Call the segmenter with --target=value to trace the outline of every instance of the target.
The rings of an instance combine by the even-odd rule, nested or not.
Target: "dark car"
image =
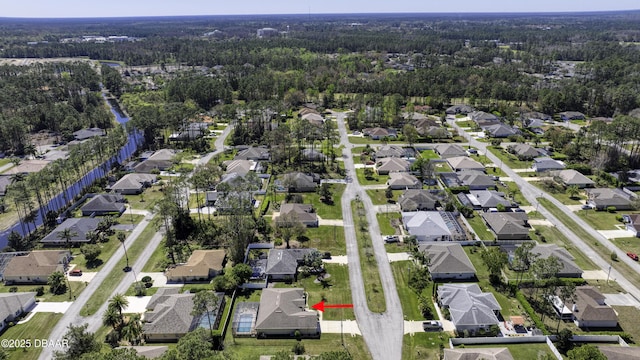
[[[133,269],[129,266],[127,266],[123,268],[123,271],[125,272],[129,272]]]
[[[442,324],[440,321],[436,321],[435,320],[431,321],[427,321],[423,322],[423,327],[424,331],[440,331],[443,329]]]

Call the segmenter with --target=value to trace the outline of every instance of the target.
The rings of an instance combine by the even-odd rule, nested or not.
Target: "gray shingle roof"
[[[304,329],[317,329],[318,325],[318,314],[314,311],[307,311],[304,289],[298,288],[265,288],[262,292],[260,301],[260,305],[256,322],[255,329],[261,331],[276,329],[289,329],[292,331]]]
[[[455,157],[451,157],[446,160],[452,168],[456,171],[467,169],[482,171],[485,169],[484,165],[466,156],[459,156]]]
[[[484,213],[482,216],[486,222],[496,234],[505,236],[510,235],[529,235],[529,228],[525,227],[525,222],[527,219],[526,213],[500,212],[495,212],[493,213]]]
[[[475,268],[464,251],[461,245],[456,243],[441,244],[437,243],[420,244],[419,248],[428,256],[430,260],[428,268],[431,274],[470,273],[475,273]]]
[[[514,359],[510,352],[507,348],[455,348],[453,349],[444,349],[444,360],[512,360]]]
[[[95,231],[102,218],[70,218],[67,219],[55,229],[41,240],[42,243],[64,243],[66,240],[60,238],[59,233],[68,228],[75,234],[71,237],[70,242],[88,242],[87,235],[88,232]]]
[[[440,302],[443,306],[448,307],[454,325],[474,326],[478,325],[498,324],[498,320],[494,312],[502,309],[492,293],[486,293],[482,292],[477,284],[442,284],[437,291]]]
[[[101,212],[115,212],[121,213],[125,210],[124,200],[123,196],[118,194],[99,194],[90,199],[86,204],[81,207],[81,211],[84,213]]]
[[[580,274],[584,271],[575,263],[574,258],[565,248],[558,246],[554,244],[538,244],[530,251],[533,253],[539,254],[540,257],[545,259],[551,256],[555,256],[562,263],[563,267],[560,271],[560,277],[564,274]]]
[[[448,157],[467,156],[467,154],[463,148],[459,145],[455,144],[442,144],[434,147],[434,150],[442,157]]]
[[[156,175],[151,174],[137,173],[125,174],[120,180],[111,186],[111,190],[115,191],[122,190],[136,190],[144,188],[145,184],[150,184],[156,181],[157,178]]]
[[[413,189],[409,189],[404,192],[400,197],[398,201],[402,211],[413,211],[418,210],[418,206],[422,206],[430,210],[435,210],[436,202],[439,201],[437,197],[433,195],[427,190]]]
[[[308,204],[286,203],[281,205],[280,216],[284,215],[293,214],[299,221],[304,223],[313,222],[317,222],[318,218],[317,214],[313,210],[312,205]]]
[[[36,296],[36,292],[19,292],[17,293],[0,293],[0,321],[2,321],[13,315],[19,311],[25,311],[25,305],[31,301]]]
[[[144,334],[185,334],[195,328],[196,320],[191,314],[194,305],[193,302],[194,294],[186,293],[180,295],[178,288],[160,288],[152,298],[147,306],[149,312],[145,313],[144,319],[143,330]]]
[[[305,255],[318,250],[314,249],[273,249],[269,251],[265,273],[268,275],[294,275],[300,262],[303,260]]]
[[[583,185],[581,184],[591,185],[595,184],[595,182],[579,172],[575,170],[571,169],[566,169],[568,170],[564,170],[553,172],[552,175],[559,176],[566,185]]]
[[[481,206],[483,208],[493,208],[500,204],[504,205],[506,207],[511,207],[510,201],[504,198],[501,193],[497,192],[493,190],[472,190],[467,196],[472,204]]]

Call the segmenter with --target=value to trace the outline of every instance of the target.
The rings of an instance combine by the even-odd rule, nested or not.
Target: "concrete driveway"
[[[123,313],[143,313],[146,311],[146,307],[150,301],[152,296],[143,296],[139,297],[133,296],[127,296],[126,298],[130,304],[123,310]]]
[[[362,335],[358,326],[357,322],[355,320],[329,321],[321,320],[320,323],[322,333],[329,333],[338,334],[342,333],[346,334],[350,334],[351,336]]]
[[[603,236],[608,239],[620,238],[629,237],[633,237],[633,233],[627,230],[598,230],[599,233]]]
[[[167,283],[167,279],[164,273],[162,272],[143,272],[139,274],[138,279],[142,279],[143,277],[148,276],[152,278],[153,282],[152,288],[153,287],[181,287],[185,284],[179,283]]]
[[[343,220],[339,219],[323,219],[318,216],[318,222],[319,226],[344,226],[344,224]]]
[[[35,307],[30,311],[33,313],[45,312],[54,313],[65,313],[69,308],[73,302],[66,301],[64,302],[40,302],[36,303]]]
[[[605,271],[601,270],[585,270],[584,272],[583,270],[582,278],[588,280],[606,280],[607,278],[607,274]]]
[[[325,263],[336,264],[348,265],[348,259],[346,255],[344,256],[332,256],[331,259],[325,259],[321,260]]]
[[[94,278],[97,274],[97,272],[86,272],[84,270],[81,276],[67,276],[68,280],[71,282],[89,282],[94,279]]]
[[[402,253],[387,253],[387,256],[389,260],[389,262],[404,261],[411,260],[411,256],[410,254],[405,252],[400,252]]]

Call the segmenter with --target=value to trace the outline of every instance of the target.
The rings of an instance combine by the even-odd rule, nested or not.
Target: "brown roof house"
[[[12,322],[23,313],[28,312],[35,306],[35,300],[36,292],[19,292],[17,293],[0,293],[0,333]]]
[[[455,348],[453,349],[444,349],[444,360],[515,360],[507,348]]]
[[[294,337],[315,338],[319,337],[321,332],[317,311],[307,311],[306,296],[303,288],[265,288],[262,292],[260,302],[255,328],[258,338],[275,337]]]
[[[292,172],[284,175],[282,183],[286,190],[293,192],[314,192],[319,182],[319,177],[299,172]]]
[[[484,172],[485,170],[485,166],[477,161],[473,160],[466,156],[460,156],[454,157],[447,158],[447,161],[453,170],[457,172],[464,170],[474,170]]]
[[[595,184],[595,182],[579,172],[570,168],[565,170],[555,171],[550,172],[551,175],[558,178],[564,185],[569,186],[576,186],[579,188],[593,187]]]
[[[303,224],[308,227],[318,227],[319,222],[318,217],[313,208],[310,204],[285,203],[281,205],[280,212],[280,216],[287,215],[291,215]],[[276,219],[276,225],[278,220]]]
[[[224,268],[226,261],[226,254],[224,250],[194,250],[186,263],[177,265],[173,268],[168,269],[165,273],[168,282],[186,283],[207,281],[211,278],[217,276]]]
[[[379,175],[386,175],[393,172],[405,172],[409,171],[410,165],[408,161],[404,159],[400,158],[384,158],[379,160],[378,160],[375,167],[376,171]]]
[[[476,270],[460,244],[456,243],[424,243],[419,246],[420,251],[424,252],[428,259],[428,267],[432,280],[451,279],[462,280],[473,279],[476,274]]]
[[[529,239],[529,233],[530,227],[528,224],[528,218],[526,213],[518,212],[489,212],[481,215],[489,228],[493,231],[496,236],[496,239],[501,240],[524,240]]]
[[[28,254],[11,258],[5,268],[2,276],[6,284],[46,284],[50,275],[56,271],[65,273],[71,256],[68,250],[34,250]]]
[[[142,193],[144,189],[150,186],[157,181],[157,176],[152,174],[136,173],[131,173],[125,175],[110,187],[111,191],[118,194],[127,195],[133,195]]]
[[[415,176],[405,172],[393,172],[389,174],[390,179],[387,182],[388,187],[394,190],[411,189],[422,189],[422,183]]]
[[[573,303],[568,302],[566,306],[573,311],[574,321],[576,325],[582,328],[614,328],[618,325],[618,320],[616,312],[610,306],[605,303],[605,298],[594,286],[578,286],[575,291],[576,299]]]

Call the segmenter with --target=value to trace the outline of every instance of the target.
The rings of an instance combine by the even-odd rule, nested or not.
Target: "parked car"
[[[70,277],[71,276],[81,276],[83,273],[81,269],[74,269],[69,272]]]
[[[386,243],[394,243],[399,242],[399,236],[395,235],[388,235],[390,236],[386,236],[383,238]]]
[[[587,204],[585,204],[581,206],[582,211],[583,210],[587,210],[592,209],[592,206]]]
[[[442,323],[439,321],[431,320],[433,321],[427,321],[423,322],[423,327],[424,331],[440,331],[444,328],[442,328]]]
[[[630,252],[627,252],[627,256],[628,256],[635,261],[638,261],[639,259],[638,255],[634,253]]]

